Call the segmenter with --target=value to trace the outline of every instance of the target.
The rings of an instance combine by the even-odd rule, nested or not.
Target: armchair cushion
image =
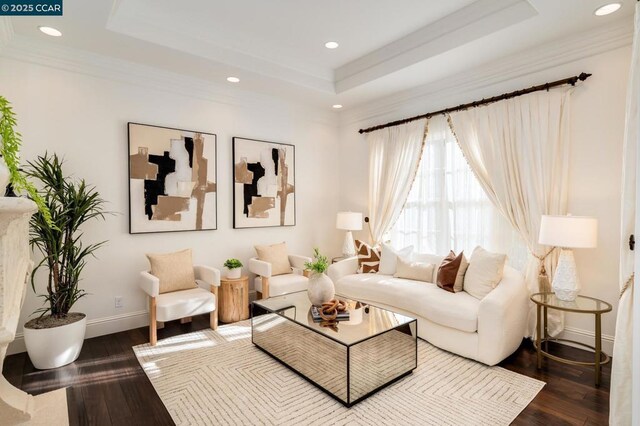
[[[282,243],[266,246],[259,245],[255,247],[259,260],[271,264],[271,275],[273,276],[291,273],[291,264],[287,252],[286,243],[282,241]]]
[[[302,275],[290,273],[291,274],[285,274],[269,278],[269,297],[300,291],[307,290],[308,286],[308,278]],[[263,292],[262,285],[262,280],[260,277],[256,277],[254,283],[256,291],[261,293]]]
[[[183,290],[192,289],[196,287],[195,275],[192,260],[192,254],[190,249],[186,249],[175,253],[159,254],[146,254],[151,266],[151,274],[159,279],[159,294]]]
[[[177,319],[211,312],[215,310],[216,306],[216,302],[214,294],[201,288],[193,288],[188,290],[178,291],[161,294],[156,298],[156,317],[157,321],[165,322]]]

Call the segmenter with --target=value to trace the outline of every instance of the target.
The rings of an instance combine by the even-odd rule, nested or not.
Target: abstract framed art
[[[295,145],[236,137],[233,137],[233,182],[234,228],[250,228],[263,227],[294,226],[296,222],[295,191]]]
[[[129,161],[129,203],[130,211],[129,230],[130,234],[162,232],[213,230],[217,229],[217,180],[216,173],[217,139],[215,134],[149,125],[129,122],[128,127]]]

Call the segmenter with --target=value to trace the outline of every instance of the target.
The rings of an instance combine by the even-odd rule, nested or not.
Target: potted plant
[[[51,215],[51,222],[47,221],[45,215],[41,212],[34,214],[30,222],[30,242],[32,247],[37,248],[44,257],[35,267],[31,280],[33,290],[37,293],[35,282],[35,273],[42,268],[48,271],[48,278],[46,282],[46,293],[40,296],[44,298],[46,306],[36,311],[40,316],[27,322],[24,327],[24,338],[28,354],[34,366],[39,369],[55,368],[73,362],[79,355],[85,335],[86,325],[85,313],[71,312],[73,305],[87,293],[79,287],[80,277],[89,256],[93,255],[105,242],[86,244],[82,241],[83,233],[81,228],[84,223],[93,219],[106,217],[103,208],[104,202],[94,187],[90,186],[84,181],[65,176],[62,169],[63,163],[55,153],[51,156],[46,154],[28,163],[27,175],[41,183],[43,190],[39,191]]]
[[[241,276],[241,269],[243,265],[240,260],[234,258],[230,258],[225,261],[223,266],[227,269],[227,279],[239,279]]]
[[[50,213],[43,199],[37,191],[33,184],[28,180],[26,174],[20,171],[19,160],[19,154],[21,146],[21,135],[13,129],[17,124],[16,118],[10,103],[6,98],[0,96],[0,197],[4,196],[7,185],[11,184],[13,190],[19,193],[24,192],[36,203],[40,212],[48,223],[51,224]]]
[[[324,303],[334,298],[335,290],[333,282],[325,273],[329,266],[329,262],[326,256],[321,255],[318,248],[314,248],[313,262],[305,262],[305,268],[311,272],[309,279],[308,290],[308,296],[311,302],[315,306],[320,306]]]

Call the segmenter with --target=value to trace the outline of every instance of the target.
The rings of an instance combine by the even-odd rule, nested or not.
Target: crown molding
[[[0,51],[6,46],[13,40],[15,33],[9,16],[0,16]]]
[[[340,118],[341,126],[381,119],[395,119],[402,116],[402,112],[433,103],[450,96],[484,88],[609,51],[632,44],[633,35],[633,17],[626,17],[589,31],[578,33],[560,40],[550,42],[461,73],[420,86],[399,92],[392,95],[372,100],[341,113]]]
[[[285,114],[309,113],[309,121],[336,126],[336,112],[292,100],[242,89],[169,71],[129,61],[56,44],[19,35],[15,35],[11,40],[0,52],[0,57],[21,61],[65,71],[124,83],[156,90],[204,100],[239,108]]]

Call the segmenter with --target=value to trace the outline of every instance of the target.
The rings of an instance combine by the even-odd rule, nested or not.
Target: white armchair
[[[158,323],[179,319],[183,322],[189,322],[192,316],[206,313],[210,313],[210,327],[215,330],[218,324],[218,288],[220,284],[220,273],[217,269],[205,266],[194,266],[194,273],[198,287],[186,290],[175,291],[166,293],[159,293],[160,280],[146,271],[140,272],[140,288],[150,297],[149,304],[150,344],[155,346],[157,342],[157,335]]]
[[[270,297],[298,291],[306,290],[308,286],[308,271],[305,270],[304,265],[307,262],[311,262],[311,258],[305,256],[293,255],[288,255],[289,261],[293,268],[292,273],[272,276],[272,267],[271,263],[259,260],[258,258],[253,258],[249,259],[249,271],[257,275],[254,281],[258,299],[265,299]]]

